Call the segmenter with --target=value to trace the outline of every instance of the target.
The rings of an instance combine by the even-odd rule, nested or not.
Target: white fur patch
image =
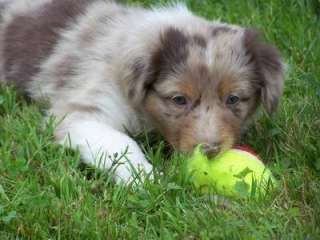
[[[85,163],[104,169],[111,169],[115,174],[115,179],[118,183],[122,182],[127,183],[131,181],[135,178],[134,171],[143,171],[147,174],[151,174],[152,167],[145,158],[144,155],[135,141],[126,135],[105,124],[89,118],[85,119],[81,119],[81,115],[76,114],[65,119],[58,128],[59,134],[66,135],[59,142],[63,144],[70,144],[70,147],[74,148],[78,148]]]

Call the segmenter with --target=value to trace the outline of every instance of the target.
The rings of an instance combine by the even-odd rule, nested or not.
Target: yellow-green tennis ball
[[[275,180],[270,170],[266,168],[264,164],[259,159],[257,156],[247,151],[239,149],[232,149],[225,152],[212,159],[208,159],[208,157],[202,153],[201,146],[198,146],[189,160],[188,165],[188,170],[192,175],[192,180],[195,186],[205,192],[212,190],[219,194],[234,197],[245,197],[254,194],[264,194],[267,188],[276,184]]]

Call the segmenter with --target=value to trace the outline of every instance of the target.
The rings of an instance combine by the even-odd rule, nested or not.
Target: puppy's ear
[[[279,100],[282,94],[284,82],[284,78],[285,66],[282,60],[282,58],[278,50],[273,46],[264,42],[261,38],[261,34],[257,30],[251,29],[246,29],[244,33],[244,44],[246,49],[246,53],[249,59],[248,64],[252,64],[257,80],[261,89],[261,101],[268,113],[274,112],[277,108]]]
[[[134,59],[130,65],[128,69],[129,70],[126,75],[127,81],[127,87],[126,85],[129,100],[135,105],[140,105],[143,101],[148,92],[152,86],[153,82],[156,81],[155,73],[151,70],[151,64],[147,59],[142,57],[137,57],[139,58]]]
[[[132,80],[129,84],[129,98],[135,101],[143,101],[149,90],[151,89],[155,82],[159,82],[165,80],[169,75],[174,73],[186,63],[189,53],[187,47],[189,40],[183,32],[175,28],[169,27],[161,32],[159,36],[159,42],[149,50],[149,54],[146,56],[138,58],[134,61],[132,63],[130,76]]]

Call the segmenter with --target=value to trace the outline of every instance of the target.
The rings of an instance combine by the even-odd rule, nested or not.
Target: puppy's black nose
[[[221,148],[221,143],[219,142],[212,142],[214,143],[210,143],[202,144],[203,152],[204,150],[205,154],[209,156],[210,157],[212,157],[216,155],[220,152]]]

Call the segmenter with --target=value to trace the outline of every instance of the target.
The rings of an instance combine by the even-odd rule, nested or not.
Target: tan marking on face
[[[197,122],[189,118],[185,118],[182,124],[183,126],[184,127],[180,129],[180,133],[176,142],[176,146],[174,147],[183,152],[191,152],[194,148],[197,143],[195,140],[196,133],[194,127],[194,126],[196,123]]]
[[[162,135],[166,140],[174,146],[177,144],[177,136],[179,135],[179,131],[180,131],[177,125],[175,124],[177,120],[174,115],[174,113],[170,113],[168,116],[168,111],[167,107],[160,98],[156,94],[152,93],[150,93],[147,97],[145,101],[145,108],[154,126]]]
[[[183,93],[184,95],[193,99],[194,98],[197,96],[197,92],[195,87],[193,83],[190,81],[181,81],[177,82],[177,89],[179,89],[179,92]]]
[[[221,114],[220,123],[217,127],[219,130],[219,135],[221,136],[221,140],[224,144],[223,148],[225,149],[231,147],[236,141],[237,143],[239,136],[240,138],[241,124],[241,120],[238,119],[234,117],[231,113],[226,111],[227,110],[221,110]]]
[[[238,84],[234,81],[234,77],[230,75],[224,75],[226,76],[222,77],[221,81],[219,82],[218,89],[219,96],[222,98],[229,95],[230,94],[237,88],[239,84]]]

